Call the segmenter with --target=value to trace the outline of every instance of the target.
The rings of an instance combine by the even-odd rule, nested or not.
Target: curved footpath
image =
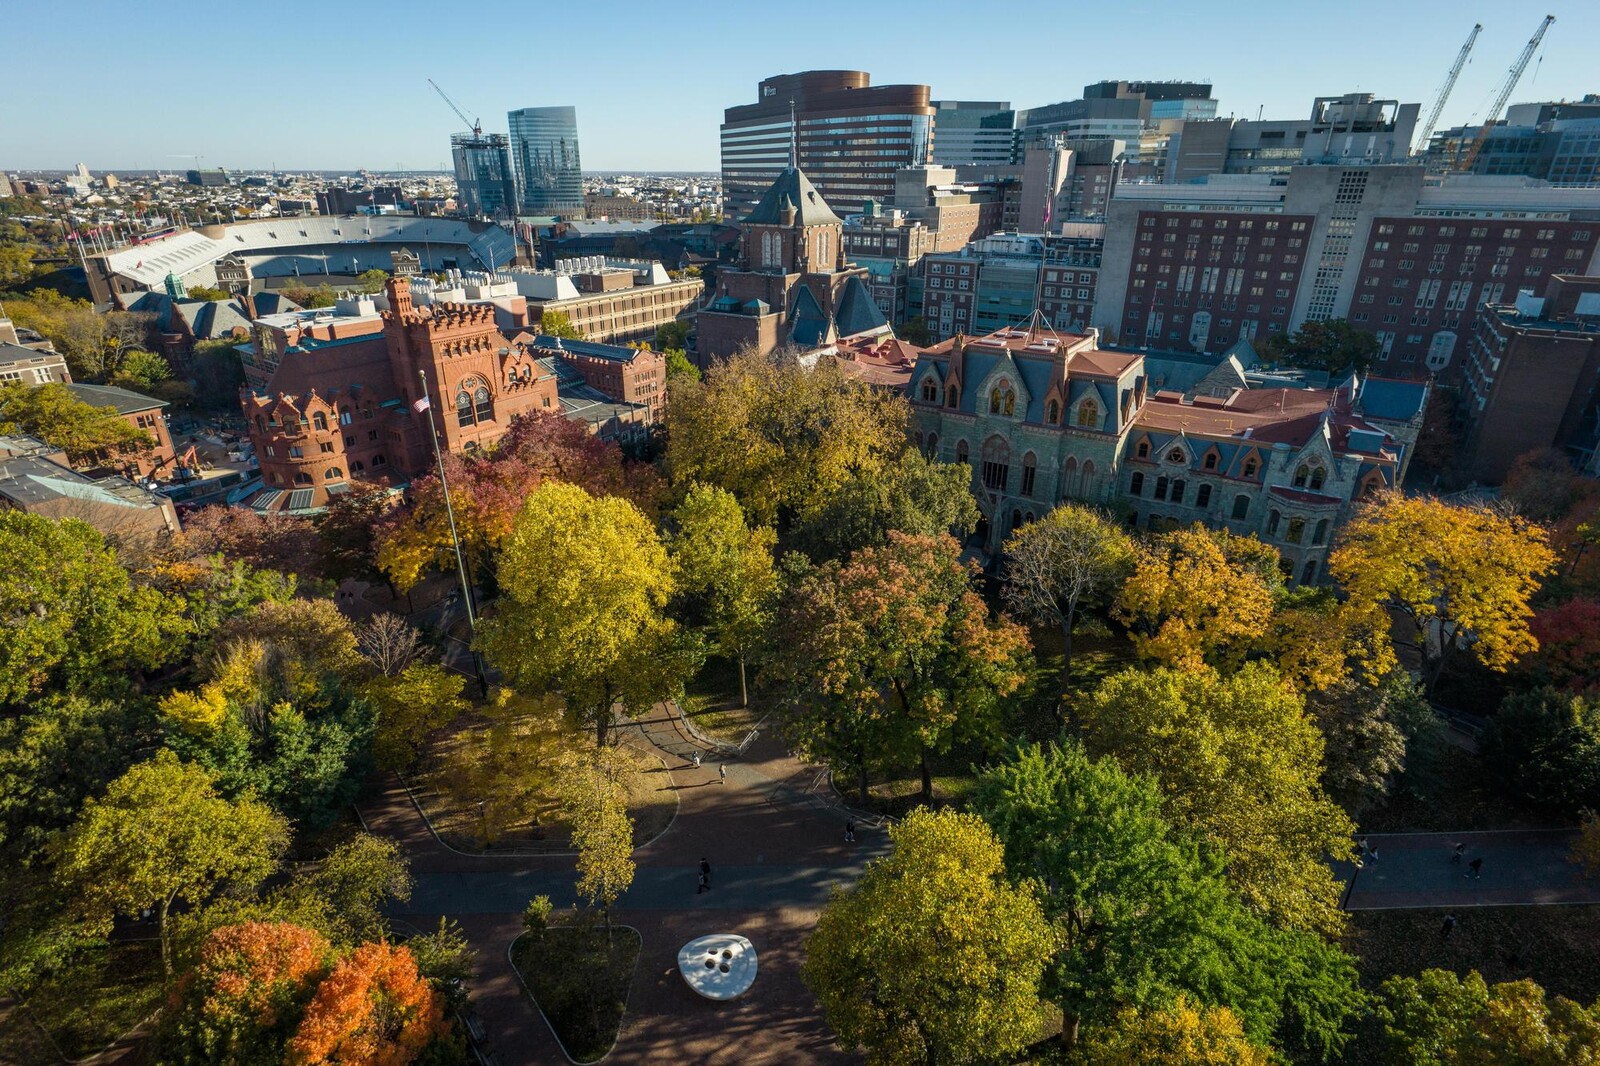
[[[816,1063],[851,1061],[837,1050],[799,976],[803,940],[833,888],[853,883],[869,860],[886,851],[884,830],[860,822],[854,845],[842,839],[847,815],[817,773],[787,754],[775,736],[761,735],[728,769],[727,783],[718,781],[718,759],[709,755],[697,770],[688,757],[696,747],[663,707],[626,728],[664,759],[671,772],[658,775],[680,797],[679,815],[662,835],[635,851],[635,882],[616,908],[615,917],[641,930],[644,946],[621,1035],[606,1063],[663,1062]],[[478,953],[471,993],[487,1049],[498,1066],[564,1062],[561,1050],[524,994],[506,956],[507,945],[521,930],[521,914],[530,897],[545,893],[559,906],[574,903],[572,856],[462,855],[443,847],[428,829],[399,780],[390,774],[359,810],[371,830],[400,841],[408,856],[416,883],[411,901],[395,915],[425,929],[436,927],[441,914],[458,921]],[[710,1003],[689,990],[676,970],[676,951],[685,941],[710,932],[737,932],[755,943],[761,972],[750,994],[732,1003]],[[703,856],[713,865],[711,892],[697,894],[698,865]]]

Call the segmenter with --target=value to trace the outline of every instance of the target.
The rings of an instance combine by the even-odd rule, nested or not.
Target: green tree
[[[917,316],[907,320],[895,328],[895,333],[898,338],[914,346],[925,347],[932,343],[932,335],[923,316]]]
[[[712,486],[693,486],[673,513],[676,530],[668,539],[668,548],[678,576],[678,590],[684,613],[705,627],[720,654],[738,659],[742,705],[748,705],[747,658],[765,631],[779,587],[772,552],[777,536],[767,527],[750,528],[736,499],[729,492]]]
[[[336,944],[351,946],[367,941],[386,939],[389,927],[383,911],[391,902],[408,902],[414,885],[405,856],[394,841],[361,832],[334,848],[305,876],[296,880],[298,890],[326,904],[333,924],[330,935]]]
[[[1168,816],[1212,840],[1227,856],[1229,878],[1250,903],[1286,927],[1332,934],[1342,928],[1338,887],[1325,858],[1349,856],[1354,824],[1321,790],[1324,741],[1300,698],[1267,663],[1252,663],[1227,678],[1208,670],[1128,670],[1109,677],[1080,711],[1087,744],[1092,752],[1113,755],[1129,772],[1153,775],[1165,797]]]
[[[419,973],[427,979],[453,1012],[463,1011],[468,1004],[467,981],[471,978],[477,954],[457,923],[442,916],[435,932],[413,936],[405,943],[415,959]]]
[[[314,288],[304,284],[296,284],[282,288],[279,292],[286,298],[304,309],[317,309],[335,306],[337,295],[330,286],[324,285]]]
[[[1475,970],[1460,978],[1448,971],[1429,969],[1416,978],[1394,977],[1385,982],[1378,1012],[1389,1045],[1391,1061],[1409,1066],[1563,1066],[1600,1060],[1600,1002],[1587,1008],[1560,996],[1549,996],[1531,979],[1487,985]]]
[[[182,763],[165,749],[112,782],[103,798],[91,799],[60,842],[55,873],[62,890],[76,894],[74,904],[91,924],[108,933],[116,916],[137,916],[142,909],[156,913],[165,975],[171,976],[170,910],[176,901],[199,903],[222,884],[255,887],[273,871],[288,842],[288,823],[255,799],[225,800],[217,794],[211,775],[197,765]]]
[[[1006,544],[1005,591],[1008,604],[1021,615],[1043,625],[1055,625],[1061,630],[1065,649],[1063,684],[1071,678],[1074,627],[1081,609],[1102,600],[1119,587],[1133,567],[1136,556],[1134,544],[1107,513],[1095,509],[1065,502],[1036,522],[1026,524],[1012,533]]]
[[[681,352],[687,348],[688,339],[693,325],[687,320],[676,319],[658,326],[652,345],[655,350],[665,353],[675,349]]]
[[[433,732],[448,725],[470,709],[470,705],[463,695],[466,678],[448,671],[438,664],[417,662],[408,666],[397,676],[375,678],[363,685],[362,693],[375,709],[377,718],[373,742],[373,757],[379,769],[408,770],[415,764],[422,745]]]
[[[1350,959],[1337,955],[1325,961],[1314,936],[1279,932],[1244,906],[1223,875],[1221,858],[1173,832],[1161,812],[1162,796],[1152,780],[1127,776],[1112,759],[1091,760],[1074,741],[1060,745],[1024,747],[980,777],[972,804],[1005,844],[1007,867],[1014,880],[1035,882],[1056,935],[1043,991],[1063,1012],[1063,1040],[1074,1044],[1082,1021],[1093,1031],[1114,1025],[1123,1010],[1149,1011],[1182,992],[1199,1005],[1229,1007],[1257,1042],[1265,1044],[1281,1029],[1284,1042],[1325,1053],[1342,1045],[1346,1025],[1360,1004]],[[1314,973],[1312,982],[1288,979],[1296,970]]]
[[[74,463],[87,463],[150,452],[155,441],[149,434],[124,420],[112,407],[96,407],[78,399],[67,386],[57,383],[34,385],[17,382],[0,383],[0,433],[29,435],[65,452]]]
[[[172,642],[191,629],[176,603],[153,588],[135,586],[102,536],[87,524],[71,519],[56,521],[15,511],[0,511],[0,599],[0,617],[6,620],[5,640],[0,640],[0,706],[22,702],[51,687],[92,693],[126,681],[127,671],[159,667],[172,653]]]
[[[189,301],[219,301],[229,299],[231,294],[225,289],[209,286],[186,287],[186,296]]]
[[[356,279],[356,285],[360,292],[368,294],[375,294],[383,291],[390,277],[390,273],[379,268],[374,268],[362,272]]]
[[[575,326],[568,315],[561,311],[548,309],[543,311],[535,325],[539,334],[564,339],[582,340],[585,336]]]
[[[890,463],[854,472],[797,525],[790,538],[793,546],[816,562],[845,557],[859,548],[886,544],[890,530],[922,536],[953,535],[964,542],[981,517],[971,490],[970,470],[965,464],[930,462],[914,449],[906,451]]]
[[[666,362],[666,374],[669,387],[674,381],[685,380],[698,383],[702,378],[701,371],[689,358],[684,350],[677,348],[662,349]]]
[[[35,271],[33,249],[25,245],[7,242],[0,242],[0,291],[18,288],[32,277]]]
[[[611,908],[633,881],[635,866],[632,856],[634,842],[632,822],[628,814],[626,778],[637,771],[628,752],[619,748],[600,748],[580,760],[569,772],[563,787],[565,814],[572,827],[572,843],[577,852],[577,892],[600,910],[609,936],[611,929]]]
[[[1600,700],[1547,687],[1508,696],[1489,723],[1480,742],[1484,763],[1517,794],[1570,818],[1585,810],[1600,809]]]
[[[1382,347],[1376,333],[1352,326],[1346,319],[1329,319],[1321,321],[1306,321],[1293,335],[1282,333],[1270,335],[1263,345],[1263,355],[1302,369],[1325,371],[1334,377],[1348,373],[1365,373]]]
[[[112,380],[112,384],[138,391],[149,392],[173,378],[171,368],[166,359],[158,354],[146,351],[133,351],[128,353],[119,370]]]
[[[1308,693],[1307,705],[1325,739],[1324,784],[1330,796],[1352,814],[1367,809],[1386,797],[1405,769],[1411,738],[1431,738],[1437,730],[1437,718],[1408,674],[1400,672],[1373,686],[1348,679],[1325,690]]]
[[[789,592],[772,630],[772,674],[782,685],[786,731],[800,750],[856,770],[864,803],[867,768],[872,757],[915,758],[920,762],[923,800],[933,798],[929,753],[946,750],[957,738],[993,743],[999,732],[999,713],[1005,698],[1017,692],[1026,680],[1030,651],[1025,631],[1007,618],[993,616],[972,585],[975,570],[961,561],[959,545],[949,536],[927,537],[891,532],[886,546],[860,549],[844,564],[832,562],[805,575]]]
[[[873,862],[855,889],[835,892],[807,943],[802,977],[821,1003],[827,1021],[847,1049],[865,1049],[870,1063],[938,1064],[1006,1060],[1034,1040],[1040,1022],[1038,983],[1051,950],[1048,926],[1037,902],[1027,889],[1014,887],[1004,877],[1002,847],[981,820],[970,814],[919,809],[889,831],[895,848],[887,857]]]
[[[529,692],[560,691],[574,720],[594,728],[597,744],[604,745],[618,706],[637,712],[677,693],[693,664],[684,654],[677,629],[663,611],[675,588],[670,560],[653,526],[633,504],[616,497],[594,497],[576,486],[547,481],[529,496],[505,543],[500,564],[502,599],[480,629],[480,644],[489,659],[515,687]]]

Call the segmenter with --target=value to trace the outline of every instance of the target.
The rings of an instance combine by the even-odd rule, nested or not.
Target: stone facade
[[[1136,528],[1162,530],[1194,522],[1256,536],[1279,550],[1285,575],[1299,584],[1321,581],[1332,536],[1356,499],[1397,483],[1420,426],[1427,385],[1351,380],[1333,389],[1271,388],[1149,393],[1143,354],[1099,350],[1096,334],[1062,334],[1045,327],[1037,314],[1030,325],[975,338],[958,337],[921,352],[907,389],[916,416],[918,443],[929,457],[969,464],[984,520],[979,531],[986,550],[997,551],[1011,531],[1068,499],[1115,507]],[[1368,393],[1377,412],[1369,417],[1365,410]]]

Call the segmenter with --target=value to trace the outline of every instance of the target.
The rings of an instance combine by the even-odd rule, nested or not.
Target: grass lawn
[[[1357,956],[1363,987],[1372,992],[1390,976],[1413,976],[1430,967],[1461,973],[1476,969],[1490,983],[1530,978],[1551,992],[1587,1005],[1600,998],[1600,958],[1594,947],[1600,940],[1600,907],[1594,906],[1511,907],[1353,912],[1345,947]],[[1382,1063],[1381,1028],[1368,1020],[1345,1061],[1352,1063]],[[1459,922],[1447,940],[1439,935],[1446,913],[1455,913]]]
[[[700,732],[715,740],[734,745],[741,743],[764,713],[754,707],[741,706],[738,661],[709,656],[701,670],[686,687],[683,710]],[[752,689],[752,703],[761,703]],[[748,677],[753,686],[753,669]]]
[[[513,943],[512,962],[570,1058],[587,1064],[610,1052],[621,1026],[642,946],[640,934],[631,928],[615,927],[609,939],[602,925],[598,923],[551,927],[539,940],[524,934]]]
[[[81,1059],[100,1051],[149,1017],[162,1003],[159,945],[153,942],[117,943],[86,956],[75,966],[50,979],[34,990],[23,1007],[0,1013],[0,1062],[50,1062],[58,1058],[50,1043],[69,1059]],[[42,1027],[50,1035],[48,1040],[38,1031]]]
[[[642,761],[643,771],[633,776],[630,782],[628,809],[634,823],[635,846],[641,846],[663,833],[675,816],[679,802],[670,771],[658,756],[646,753]],[[442,839],[452,847],[465,852],[483,851],[476,835],[478,816],[475,805],[451,805],[445,796],[427,787],[421,773],[406,778],[418,803]],[[527,824],[513,826],[495,842],[494,850],[557,852],[570,850],[570,828],[556,816],[537,827]],[[427,758],[437,758],[454,746],[464,742],[468,725],[436,740]]]

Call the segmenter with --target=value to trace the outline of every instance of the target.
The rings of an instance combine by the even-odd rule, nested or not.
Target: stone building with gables
[[[1321,580],[1334,533],[1357,499],[1400,483],[1420,428],[1428,385],[1354,377],[1331,388],[1219,386],[1212,375],[1187,392],[1151,390],[1143,353],[1101,350],[1095,334],[1056,333],[1036,315],[1030,323],[975,338],[958,336],[921,352],[908,385],[920,446],[929,457],[969,464],[983,519],[979,531],[986,550],[997,551],[1011,531],[1068,499],[1112,507],[1133,527],[1158,531],[1196,522],[1258,537],[1279,551],[1285,576],[1299,584]]]

